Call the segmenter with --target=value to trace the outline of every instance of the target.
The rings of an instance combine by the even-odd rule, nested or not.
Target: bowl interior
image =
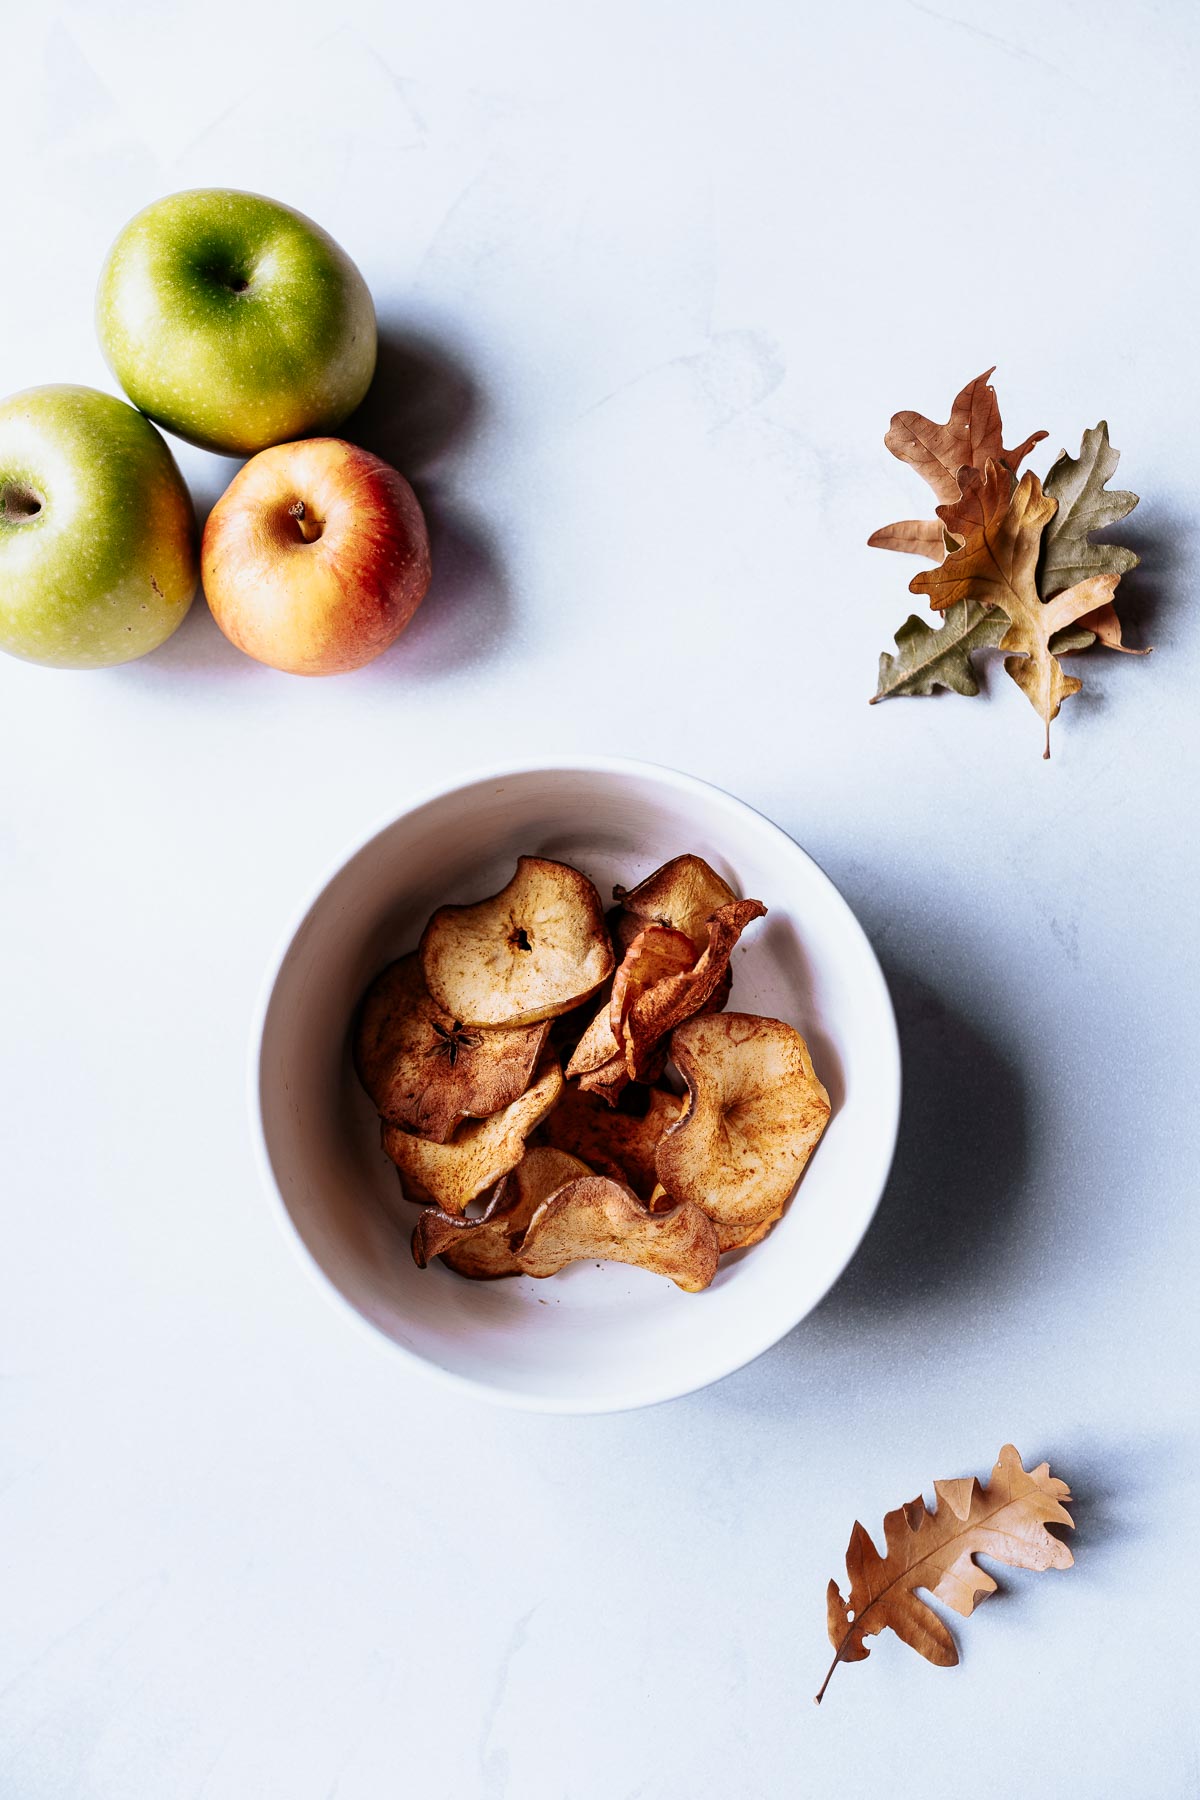
[[[258,1057],[257,1092],[266,1160],[288,1215],[311,1259],[343,1298],[390,1340],[437,1371],[511,1403],[553,1410],[609,1410],[689,1392],[741,1365],[775,1341],[816,1304],[853,1253],[882,1191],[895,1139],[899,1092],[895,1026],[885,985],[862,929],[825,875],[782,832],[741,803],[684,776],[635,766],[528,771],[482,779],[421,804],[378,834],[347,862],[318,896],[285,952],[266,1005]],[[731,1008],[783,1018],[801,1030],[832,1100],[833,1117],[781,1221],[762,1244],[724,1258],[710,1290],[689,1296],[661,1277],[617,1264],[576,1263],[549,1280],[464,1281],[439,1263],[420,1272],[408,1249],[415,1209],[402,1198],[394,1170],[380,1149],[378,1120],[350,1065],[349,1028],[360,993],[382,964],[415,946],[427,916],[438,904],[478,899],[504,885],[520,852],[559,858],[586,871],[608,903],[615,882],[631,885],[683,850],[701,853],[740,893],[762,898],[770,910],[735,953]]]

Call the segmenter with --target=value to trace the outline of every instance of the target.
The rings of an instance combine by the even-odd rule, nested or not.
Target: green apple
[[[202,447],[228,454],[250,455],[270,445],[331,431],[360,404],[374,374],[377,344],[375,313],[368,288],[355,264],[325,232],[299,212],[269,198],[233,190],[201,189],[168,196],[147,207],[124,228],[106,259],[97,294],[97,327],[102,348],[117,379],[135,405],[168,430]]]
[[[0,402],[0,648],[27,661],[68,668],[94,668],[130,661],[157,647],[175,631],[188,611],[198,580],[197,532],[191,498],[164,440],[142,414],[115,397],[83,386],[56,385],[29,389]]]

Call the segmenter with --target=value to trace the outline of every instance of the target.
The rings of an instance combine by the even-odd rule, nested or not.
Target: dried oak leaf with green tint
[[[1084,430],[1078,459],[1061,452],[1046,478],[1044,491],[1058,501],[1058,509],[1043,531],[1037,583],[1043,599],[1049,599],[1075,583],[1096,574],[1125,575],[1141,560],[1133,551],[1113,543],[1092,543],[1090,534],[1120,522],[1138,503],[1138,497],[1129,491],[1108,489],[1107,484],[1116,471],[1120,455],[1109,443],[1107,422],[1101,420],[1096,427]],[[1134,654],[1147,654],[1123,644],[1121,623],[1111,603],[1080,620],[1077,627],[1059,634],[1051,647],[1058,655],[1086,647],[1096,638],[1106,647]]]
[[[443,1143],[465,1117],[486,1117],[507,1107],[527,1090],[549,1029],[546,1023],[488,1030],[465,1026],[436,1002],[425,987],[419,956],[414,953],[393,962],[374,979],[364,996],[354,1030],[352,1054],[360,1080],[383,1117],[435,1142]]]
[[[418,1266],[424,1269],[437,1255],[457,1273],[471,1279],[490,1279],[522,1273],[516,1249],[531,1218],[542,1201],[564,1184],[591,1172],[577,1157],[546,1146],[528,1147],[515,1169],[500,1181],[477,1219],[448,1213],[434,1207],[427,1208],[418,1219],[412,1235],[412,1254]]]
[[[944,611],[959,602],[1002,610],[1010,624],[998,647],[1007,653],[1004,667],[1029,700],[1045,723],[1045,756],[1049,757],[1049,727],[1064,699],[1079,691],[1082,682],[1066,675],[1049,646],[1053,636],[1109,602],[1118,579],[1115,575],[1094,576],[1043,603],[1035,581],[1042,530],[1055,511],[1055,501],[1044,494],[1037,476],[1027,471],[1009,497],[1009,470],[989,460],[980,491],[982,521],[938,568],[920,572],[909,584],[910,592],[926,595],[934,609]]]
[[[1136,567],[1140,559],[1133,551],[1112,543],[1093,543],[1089,534],[1107,528],[1127,517],[1138,504],[1138,496],[1129,491],[1109,489],[1107,485],[1116,471],[1120,453],[1111,446],[1105,420],[1083,432],[1079,457],[1072,458],[1062,450],[1045,478],[1044,491],[1057,501],[1057,510],[1044,530],[1038,576],[1040,593],[1047,599],[1093,574],[1124,574]]]
[[[498,893],[474,904],[441,906],[431,917],[421,938],[420,953],[427,988],[444,1009],[467,1026],[511,1026],[534,1023],[565,1013],[598,989],[614,969],[615,958],[598,893],[588,878],[568,865],[545,858],[521,856],[511,881]]]
[[[1068,1546],[1046,1529],[1048,1524],[1074,1525],[1062,1502],[1072,1499],[1066,1483],[1050,1476],[1047,1462],[1027,1473],[1015,1447],[1004,1445],[986,1486],[973,1477],[935,1482],[938,1509],[931,1514],[920,1497],[886,1515],[884,1523],[886,1554],[881,1556],[861,1523],[855,1522],[846,1557],[849,1592],[844,1599],[834,1579],[827,1589],[828,1632],[836,1655],[815,1700],[819,1704],[838,1663],[862,1661],[870,1654],[864,1639],[889,1628],[930,1662],[951,1667],[959,1660],[953,1637],[941,1618],[916,1592],[921,1588],[967,1618],[979,1599],[995,1591],[997,1582],[974,1563],[978,1553],[1009,1565],[1037,1571],[1072,1566],[1073,1558]]]
[[[687,1085],[690,1103],[681,1121],[664,1133],[656,1153],[656,1175],[671,1197],[692,1200],[714,1220],[722,1252],[757,1242],[778,1219],[828,1121],[831,1102],[814,1070],[805,1040],[785,1022],[747,1014],[727,1013],[693,1018],[674,1031],[670,1054]]]
[[[682,1097],[663,1089],[626,1088],[626,1095],[646,1096],[644,1111],[625,1110],[625,1094],[616,1109],[602,1096],[569,1082],[560,1100],[541,1128],[547,1143],[582,1159],[592,1169],[625,1182],[642,1198],[649,1199],[657,1183],[654,1155],[665,1131],[678,1120],[685,1106]]]
[[[383,1149],[399,1169],[407,1196],[458,1214],[464,1213],[468,1205],[520,1162],[528,1135],[541,1123],[558,1099],[562,1089],[562,1075],[556,1056],[545,1050],[530,1088],[507,1108],[487,1118],[465,1121],[445,1144],[418,1137],[385,1120],[382,1135]]]
[[[877,690],[870,704],[889,697],[929,695],[938,687],[969,697],[980,691],[970,658],[974,652],[998,646],[1010,625],[1006,614],[999,610],[960,600],[947,609],[940,630],[918,615],[912,615],[895,633],[897,655],[881,652]]]
[[[667,1276],[686,1292],[697,1292],[710,1285],[718,1262],[717,1236],[712,1223],[698,1207],[657,1195],[653,1204],[644,1203],[629,1187],[606,1176],[591,1175],[569,1182],[540,1205],[529,1224],[518,1254],[523,1273],[539,1278],[551,1276],[572,1261],[605,1260],[634,1265]]]

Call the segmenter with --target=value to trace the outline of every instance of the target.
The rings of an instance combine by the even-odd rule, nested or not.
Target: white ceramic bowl
[[[888,1173],[898,1125],[900,1078],[897,1030],[885,982],[865,934],[829,879],[787,835],[745,804],[694,778],[636,762],[599,759],[553,767],[488,772],[417,803],[347,857],[308,905],[268,981],[252,1045],[251,1100],[264,1176],[323,1285],[412,1365],[500,1403],[550,1412],[604,1412],[657,1402],[698,1389],[742,1366],[776,1342],[816,1305],[850,1259],[872,1217]],[[351,1068],[347,1036],[357,1000],[371,977],[388,960],[414,947],[425,919],[438,904],[482,898],[507,882],[518,853],[540,854],[571,862],[590,875],[607,901],[615,882],[632,885],[672,855],[699,852],[742,894],[762,898],[770,910],[735,953],[732,1008],[784,1018],[803,1032],[833,1105],[831,1121],[781,1221],[763,1243],[724,1259],[709,1290],[686,1295],[664,1278],[619,1264],[576,1263],[549,1280],[464,1281],[440,1264],[418,1271],[408,1248],[414,1209],[401,1198],[394,1170],[380,1149],[378,1121]]]

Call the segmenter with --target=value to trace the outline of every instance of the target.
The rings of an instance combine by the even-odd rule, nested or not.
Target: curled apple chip
[[[444,1010],[426,989],[419,957],[414,952],[389,965],[373,980],[361,1004],[353,1040],[354,1062],[361,1081],[383,1118],[442,1144],[465,1117],[487,1117],[508,1107],[527,1090],[550,1027],[546,1024],[490,1029],[469,1027]]]
[[[618,1050],[614,1055],[596,1068],[581,1075],[577,1084],[582,1091],[601,1096],[607,1105],[615,1106],[623,1090],[629,1085],[630,1077],[623,1052]],[[665,1057],[657,1072],[653,1075],[647,1074],[646,1080],[657,1079],[665,1066]]]
[[[529,1090],[503,1110],[483,1119],[467,1119],[444,1144],[417,1136],[384,1119],[382,1146],[399,1170],[407,1195],[461,1216],[469,1204],[520,1162],[527,1137],[552,1109],[564,1086],[558,1060],[550,1050],[544,1052]]]
[[[709,1286],[717,1267],[718,1239],[712,1221],[694,1204],[662,1198],[663,1210],[653,1210],[627,1186],[606,1176],[592,1174],[572,1180],[545,1199],[533,1214],[520,1247],[519,1260],[523,1272],[538,1278],[550,1276],[572,1261],[594,1259],[637,1265],[672,1278],[680,1288],[693,1293]]]
[[[641,930],[631,941],[615,974],[609,1006],[609,1025],[614,1044],[621,1043],[624,1023],[635,1002],[650,988],[668,977],[691,971],[697,961],[697,953],[689,936],[668,926],[650,925]]]
[[[726,882],[699,855],[687,854],[672,858],[631,890],[615,889],[622,914],[615,923],[615,930],[622,947],[646,924],[659,924],[685,934],[691,941],[698,957],[707,943],[706,925],[713,912],[737,898]]]
[[[680,1118],[685,1107],[682,1097],[661,1088],[650,1089],[645,1110],[639,1115],[622,1107],[615,1110],[601,1095],[567,1083],[560,1100],[541,1128],[547,1143],[582,1159],[592,1170],[624,1182],[640,1197],[648,1199],[656,1185],[655,1152],[664,1132]]]
[[[697,965],[697,954],[687,935],[664,925],[643,926],[629,941],[615,975],[609,1001],[598,1010],[574,1051],[565,1071],[569,1079],[578,1079],[581,1090],[602,1095],[612,1105],[631,1079],[650,1084],[659,1081],[665,1066],[667,1027],[656,1031],[659,1001],[641,1006],[631,1031],[627,1020],[636,1003],[670,976],[690,973]],[[714,955],[699,981],[687,987],[665,990],[659,998],[685,1010],[667,1015],[676,1020],[695,1010],[720,1010],[727,1003],[732,983],[727,954],[714,980],[711,972],[720,960]],[[759,903],[732,902],[738,908]],[[631,1054],[630,1037],[636,1039],[636,1048]]]
[[[705,924],[706,946],[692,968],[665,976],[639,992],[625,1013],[622,1028],[622,1048],[628,1072],[632,1080],[645,1080],[653,1058],[665,1037],[686,1020],[724,1001],[718,997],[728,994],[729,959],[742,932],[752,920],[766,915],[767,908],[758,900],[733,900],[718,907]]]
[[[577,1080],[581,1091],[601,1095],[608,1105],[613,1105],[630,1080],[623,1049],[612,1032],[609,1000],[605,1000],[599,1008],[573,1051],[565,1072],[569,1080]],[[663,1063],[650,1079],[658,1079],[665,1064],[665,1057]]]
[[[565,1071],[568,1079],[593,1074],[614,1058],[623,1059],[620,1048],[611,1026],[610,1004],[606,1001],[598,1010],[575,1047]]]
[[[806,1043],[792,1027],[780,1021],[735,1012],[694,1017],[676,1029],[671,1040],[671,1056],[688,1086],[690,1103],[684,1118],[664,1134],[656,1153],[656,1176],[673,1198],[697,1203],[716,1224],[721,1251],[756,1242],[779,1217],[831,1115],[828,1094],[814,1072]]]
[[[478,1219],[459,1216],[429,1207],[418,1218],[412,1237],[412,1254],[421,1269],[437,1256],[458,1273],[472,1279],[489,1279],[522,1273],[516,1248],[536,1208],[552,1193],[569,1182],[591,1171],[576,1157],[545,1145],[528,1148],[514,1170],[499,1182]]]
[[[529,1025],[565,1013],[598,989],[614,968],[615,958],[598,893],[586,876],[565,864],[543,858],[521,856],[512,880],[499,893],[475,904],[442,907],[433,914],[421,939],[420,954],[427,988],[443,1008],[466,1026],[489,1027]]]

